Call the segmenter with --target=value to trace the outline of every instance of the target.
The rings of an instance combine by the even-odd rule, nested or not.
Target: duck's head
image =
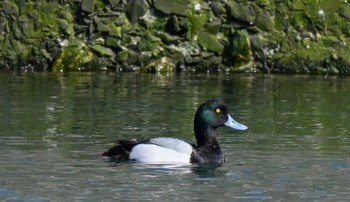
[[[219,99],[214,99],[206,102],[201,105],[197,110],[194,120],[194,128],[197,141],[200,141],[198,136],[202,136],[201,137],[210,135],[215,129],[219,127],[224,126],[238,130],[246,130],[249,128],[242,124],[237,122],[229,115],[228,110],[225,104]]]

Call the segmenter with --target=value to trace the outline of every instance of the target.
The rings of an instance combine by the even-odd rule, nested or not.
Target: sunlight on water
[[[181,75],[167,76],[129,73],[119,74],[81,74],[59,75],[39,73],[26,75],[0,74],[0,129],[1,162],[0,167],[0,200],[21,201],[132,201],[158,200],[163,201],[252,201],[270,200],[275,201],[347,201],[350,197],[350,142],[349,138],[350,90],[350,79],[343,77],[253,75]],[[192,121],[196,108],[203,102],[214,97],[220,97],[225,101],[234,119],[249,126],[249,131],[234,131],[220,127],[218,139],[225,153],[226,163],[221,167],[202,165],[148,165],[132,162],[110,162],[99,155],[111,146],[115,140],[130,138],[147,138],[159,136],[174,136],[194,141]]]

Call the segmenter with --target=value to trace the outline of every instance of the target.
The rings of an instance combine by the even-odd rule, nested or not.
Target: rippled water
[[[149,200],[162,201],[249,201],[253,200],[292,201],[346,201],[350,199],[350,124],[348,123],[350,114],[350,78],[344,77],[254,75],[182,75],[166,76],[130,73],[118,74],[70,74],[66,75],[42,74],[4,74],[0,75],[0,149],[0,200],[23,201],[145,201]],[[219,129],[219,141],[224,150],[227,162],[220,168],[194,165],[148,165],[128,162],[118,163],[111,163],[100,157],[100,153],[112,146],[111,141],[127,138],[148,138],[158,136],[176,136],[194,141],[192,121],[195,111],[199,104],[214,97],[220,97],[225,101],[235,119],[249,126],[250,130],[246,132],[239,132],[224,128]]]

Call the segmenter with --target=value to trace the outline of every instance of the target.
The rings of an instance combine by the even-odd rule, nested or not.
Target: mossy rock
[[[223,51],[224,47],[224,45],[219,42],[217,36],[210,34],[206,32],[200,32],[198,36],[198,43],[205,49],[210,51],[215,52],[221,53]]]
[[[257,17],[255,22],[254,23],[259,29],[265,32],[269,32],[273,31],[274,27],[274,21],[272,17],[269,12],[265,11],[262,11]]]
[[[339,11],[339,14],[343,17],[349,20],[350,18],[350,6],[348,5],[341,7]]]
[[[115,37],[107,37],[105,43],[106,46],[108,47],[117,48],[121,48],[120,45],[120,39],[119,39]]]
[[[188,22],[187,18],[181,17],[175,16],[177,15],[172,15],[167,21],[165,26],[165,30],[170,34],[174,35],[178,35],[180,36],[187,32],[188,30]]]
[[[93,54],[91,50],[87,46],[82,43],[78,41],[72,41],[65,46],[64,46],[54,60],[51,69],[56,72],[69,71],[79,71],[84,65],[93,60]]]
[[[254,9],[250,3],[238,3],[235,1],[231,0],[227,2],[227,6],[228,16],[229,16],[231,20],[235,20],[240,22],[248,24],[252,24],[255,20],[256,16],[255,10]]]
[[[127,62],[129,59],[129,51],[127,50],[123,50],[117,53],[117,61],[122,63],[123,62]]]
[[[95,0],[82,0],[81,7],[82,10],[88,13],[92,13],[94,10],[95,4]]]
[[[153,0],[154,7],[165,14],[174,14],[182,16],[186,16],[188,7],[190,2],[189,0],[170,0],[172,1],[166,0]]]
[[[95,44],[91,46],[91,49],[96,53],[101,56],[106,56],[111,58],[114,57],[115,54],[114,53],[111,49],[108,48],[99,44]]]
[[[204,27],[208,19],[207,15],[206,14],[202,12],[198,13],[193,9],[190,9],[187,14],[188,23],[188,27],[187,29],[188,31],[186,37],[188,40],[195,39],[197,38],[199,33],[201,33],[204,29]]]
[[[14,3],[8,1],[4,1],[1,6],[3,11],[5,15],[18,15],[19,11],[17,10],[19,10],[17,5]]]
[[[298,43],[295,43],[291,46],[283,48],[280,53],[276,53],[273,58],[276,63],[272,70],[274,72],[297,73],[322,73],[329,72],[336,73],[332,69],[327,66],[325,62],[330,58],[333,53],[332,49],[323,46],[321,42],[318,43],[314,42],[310,42],[307,47],[302,42]]]
[[[140,17],[141,17],[145,14],[149,7],[146,1],[144,0],[130,0],[126,6],[125,13],[129,20],[132,24],[136,23]]]
[[[251,46],[248,33],[246,31],[242,30],[241,31],[237,31],[235,32],[230,36],[228,45],[225,47],[223,60],[224,64],[229,66],[232,71],[240,70],[246,65],[252,61],[252,55]]]
[[[141,68],[140,67],[140,72],[147,73],[170,73],[174,72],[175,68],[175,65],[170,58],[164,57],[161,58],[152,62],[145,66]]]

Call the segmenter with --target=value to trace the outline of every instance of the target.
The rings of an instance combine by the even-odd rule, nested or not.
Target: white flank
[[[182,153],[179,152],[172,149],[162,147],[157,145],[151,144],[137,144],[132,150],[130,154],[130,159],[135,160],[138,162],[147,163],[190,163],[190,155]]]

